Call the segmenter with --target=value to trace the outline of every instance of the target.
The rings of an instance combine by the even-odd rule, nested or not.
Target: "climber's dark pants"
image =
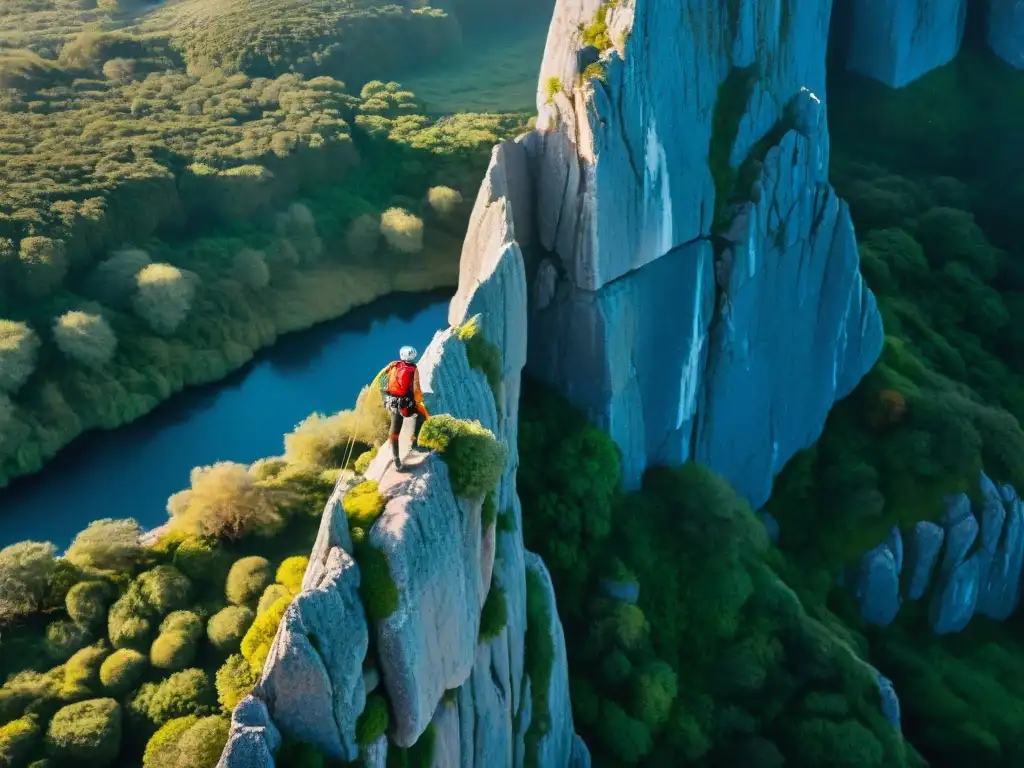
[[[398,409],[391,411],[390,435],[390,439],[393,455],[397,458],[399,454],[399,439],[404,420],[406,418],[416,418],[414,429],[413,445],[415,445],[422,427],[427,418],[427,415],[422,405],[415,403],[413,408],[406,409],[410,415],[406,416]]]

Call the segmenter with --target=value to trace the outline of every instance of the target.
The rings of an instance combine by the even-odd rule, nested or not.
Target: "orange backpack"
[[[402,361],[399,361],[394,364],[389,372],[386,391],[390,395],[398,397],[412,397],[413,391],[416,368],[415,364]]]

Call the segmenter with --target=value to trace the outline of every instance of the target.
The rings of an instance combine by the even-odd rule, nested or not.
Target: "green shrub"
[[[283,585],[294,594],[300,592],[303,579],[309,562],[309,558],[305,556],[293,556],[284,560],[279,567],[276,573],[276,582]]]
[[[39,739],[41,730],[36,717],[29,715],[11,721],[0,727],[0,764],[7,766],[15,766],[24,765]]]
[[[114,699],[102,698],[83,701],[63,707],[54,716],[49,725],[47,733],[47,747],[55,758],[63,761],[87,763],[98,766],[111,765],[117,757],[120,750],[122,727],[122,708]]]
[[[157,614],[162,615],[182,608],[187,605],[192,582],[173,566],[161,565],[141,574],[137,580],[138,588],[141,596]]]
[[[133,583],[126,592],[113,603],[108,614],[108,635],[112,644],[117,648],[131,647],[142,648],[148,645],[153,629],[151,618],[153,610],[143,596],[137,583]]]
[[[256,614],[259,615],[264,613],[275,603],[281,598],[292,597],[293,593],[286,587],[282,584],[271,584],[266,589],[258,602]]]
[[[480,315],[475,315],[457,328],[457,336],[465,344],[468,361],[471,367],[483,373],[492,392],[496,408],[500,408],[501,401],[500,396],[502,380],[502,359],[501,350],[494,344],[485,338],[480,327]]]
[[[364,709],[357,720],[356,729],[357,742],[360,747],[366,747],[374,742],[386,732],[389,722],[387,702],[381,694],[375,692],[368,695]]]
[[[65,599],[66,610],[70,618],[76,623],[83,626],[93,628],[101,624],[107,615],[107,611],[112,595],[111,587],[107,582],[97,581],[85,581],[74,585],[68,592]]]
[[[199,638],[203,633],[203,621],[195,612],[187,610],[178,610],[167,615],[161,623],[159,631],[163,633],[176,632],[193,639]]]
[[[172,718],[159,727],[146,744],[142,762],[143,768],[177,768],[178,759],[181,754],[178,746],[181,739],[188,730],[200,720],[196,715],[188,715],[182,717]]]
[[[262,671],[279,625],[292,599],[290,596],[278,600],[264,613],[257,616],[243,638],[241,644],[241,653],[249,663],[254,673],[259,675]]]
[[[387,497],[379,492],[377,481],[367,480],[349,489],[342,498],[342,504],[351,525],[368,530],[382,513],[387,503]]]
[[[640,668],[633,682],[634,711],[642,722],[653,731],[659,729],[667,723],[678,691],[676,674],[669,665],[662,661],[657,661]]]
[[[236,653],[229,656],[223,665],[218,669],[215,679],[218,701],[225,712],[232,712],[237,704],[250,693],[258,680],[258,675],[254,673],[250,663],[241,655]]]
[[[377,453],[377,449],[370,449],[359,455],[353,466],[354,471],[360,475],[365,475],[369,468]]]
[[[481,612],[479,635],[479,641],[483,644],[497,637],[505,627],[507,623],[507,605],[504,590],[496,584],[492,584]]]
[[[207,625],[207,636],[212,646],[222,653],[234,653],[238,651],[241,641],[252,624],[255,617],[252,610],[243,606],[230,606],[223,609],[211,617]]]
[[[78,533],[65,555],[66,559],[78,566],[121,572],[131,572],[144,552],[141,540],[143,531],[135,519],[102,519],[91,522],[83,531]]]
[[[0,392],[14,393],[25,383],[35,370],[40,341],[36,332],[25,323],[0,319]]]
[[[192,487],[174,494],[167,502],[173,528],[201,538],[236,541],[250,535],[269,537],[279,532],[284,523],[278,507],[291,501],[291,495],[284,489],[257,482],[246,466],[232,462],[220,462],[211,466],[193,468],[190,478]]]
[[[389,247],[397,252],[407,254],[415,254],[423,250],[424,244],[424,225],[422,220],[405,209],[394,207],[387,210],[382,214],[380,222],[381,233]]]
[[[473,497],[482,496],[496,485],[502,474],[507,454],[506,447],[496,439],[494,435],[477,421],[458,420],[445,413],[427,420],[419,436],[419,443],[429,449],[438,451],[448,466],[453,490],[458,496]]]
[[[63,662],[76,652],[88,644],[91,639],[89,631],[84,627],[68,621],[59,620],[48,624],[45,635],[45,645],[47,654],[54,662]]]
[[[428,203],[434,211],[443,216],[447,216],[452,214],[456,210],[457,206],[463,202],[463,198],[460,192],[449,187],[441,186],[430,188],[427,193],[427,199]]]
[[[555,77],[549,77],[545,82],[545,104],[552,104],[556,95],[565,91],[561,78]]]
[[[540,740],[550,729],[550,715],[548,707],[548,693],[554,660],[554,648],[549,629],[551,617],[544,580],[535,570],[526,569],[526,615],[527,623],[524,641],[524,668],[531,678],[532,718],[525,735],[526,763],[535,766]]]
[[[55,548],[52,543],[26,541],[11,545],[0,550],[0,619],[7,620],[34,612],[40,608],[48,592],[50,580],[56,569]],[[0,321],[0,342],[2,342],[2,321]]]
[[[207,673],[200,669],[193,668],[177,672],[159,682],[144,683],[130,700],[129,709],[135,714],[143,717],[158,727],[171,719],[192,714],[200,715],[212,712],[215,699],[214,689]]]
[[[265,558],[257,556],[248,556],[240,559],[233,564],[228,575],[226,585],[226,598],[235,605],[243,605],[255,601],[271,581],[273,572],[269,561]]]
[[[227,718],[217,715],[212,715],[201,718],[182,735],[178,742],[179,757],[176,766],[180,766],[184,761],[186,765],[202,766],[209,766],[216,765],[227,741],[230,723]]]
[[[285,436],[285,458],[292,463],[323,468],[342,468],[346,461],[351,462],[353,458],[373,444],[373,431],[372,419],[358,407],[354,410],[345,410],[330,416],[314,413],[301,422],[293,431]]]
[[[399,602],[399,594],[391,574],[386,554],[372,546],[366,544],[357,548],[356,556],[360,569],[360,593],[363,605],[370,621],[378,621],[385,619],[397,610]]]
[[[113,695],[120,696],[133,689],[141,678],[148,665],[147,657],[135,650],[125,648],[116,650],[103,661],[99,673],[100,681],[106,690]]]
[[[177,547],[174,554],[173,563],[176,568],[192,580],[201,581],[211,578],[217,573],[221,552],[215,542],[195,536],[186,536]]]
[[[104,661],[110,653],[109,647],[101,646],[89,646],[78,651],[64,664],[64,683],[62,695],[68,698],[75,697],[96,689],[100,681],[100,671]]]
[[[151,646],[149,656],[151,666],[156,669],[176,671],[189,667],[195,659],[197,642],[197,638],[181,631],[162,631]]]

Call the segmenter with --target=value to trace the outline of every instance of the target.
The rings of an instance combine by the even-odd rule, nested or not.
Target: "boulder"
[[[901,602],[899,591],[899,568],[896,557],[888,542],[883,542],[862,556],[860,564],[855,595],[859,600],[861,617],[865,622],[879,626],[888,626],[897,616]]]
[[[386,768],[387,764],[388,741],[386,735],[382,735],[365,748],[362,758],[362,764],[363,768]]]
[[[851,0],[851,28],[846,66],[850,70],[897,88],[904,86],[952,60],[958,52],[963,36],[966,20],[967,0]]]
[[[989,0],[987,37],[989,46],[993,52],[1010,65],[1018,69],[1024,69],[1024,3],[1020,0]]]
[[[979,592],[979,559],[976,554],[954,566],[941,580],[929,606],[929,620],[933,631],[937,634],[945,634],[960,631],[965,628],[974,614]]]
[[[1022,571],[1024,567],[1024,505],[1011,486],[1003,486],[1000,496],[1005,506],[1005,525],[988,567],[987,578],[982,583],[977,606],[977,613],[999,620],[1005,620],[1015,611],[1020,602]],[[983,519],[983,531],[986,524]]]
[[[927,521],[921,521],[915,524],[907,551],[907,563],[905,580],[907,600],[918,600],[924,595],[930,583],[945,537],[945,530],[937,524]]]
[[[277,724],[291,734],[334,758],[350,761],[357,758],[356,722],[365,705],[366,695],[362,666],[368,649],[368,627],[359,593],[360,573],[357,565],[348,553],[334,546],[330,552],[317,582],[301,592],[287,608],[272,646],[257,690]]]
[[[216,768],[274,768],[275,764],[273,754],[281,745],[281,734],[271,719],[266,705],[259,699],[251,695],[244,698],[236,707],[232,714],[228,739]]]
[[[897,731],[901,731],[901,716],[900,703],[896,692],[893,683],[879,671],[875,669],[876,680],[880,693],[882,714]]]

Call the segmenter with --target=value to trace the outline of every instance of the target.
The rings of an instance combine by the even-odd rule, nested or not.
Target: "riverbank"
[[[130,424],[185,389],[221,380],[250,362],[258,351],[270,347],[284,334],[306,330],[396,292],[426,292],[455,286],[458,274],[457,241],[437,234],[422,253],[413,256],[388,253],[375,259],[376,264],[328,263],[291,273],[285,283],[274,289],[242,296],[226,288],[217,296],[217,286],[207,287],[211,304],[233,298],[234,302],[215,327],[205,328],[188,341],[178,338],[166,339],[150,336],[134,342],[130,339],[101,379],[71,369],[62,380],[41,383],[31,411],[20,413],[16,429],[22,438],[17,448],[0,462],[0,489],[15,479],[38,471],[72,441],[90,430],[107,430]]]

